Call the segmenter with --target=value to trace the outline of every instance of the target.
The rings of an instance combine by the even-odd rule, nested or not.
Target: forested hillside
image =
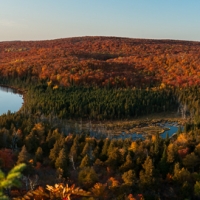
[[[184,112],[190,111],[193,115],[199,112],[199,99],[194,95],[198,94],[197,88],[194,88],[200,84],[200,72],[199,61],[200,43],[196,42],[161,40],[148,40],[110,37],[80,37],[78,38],[73,38],[43,41],[26,41],[4,42],[0,43],[0,80],[1,84],[16,85],[20,83],[22,87],[39,84],[35,89],[32,88],[33,93],[28,97],[36,95],[41,97],[41,99],[37,99],[37,103],[33,102],[32,98],[28,100],[29,104],[34,103],[34,108],[28,109],[32,112],[37,112],[42,109],[44,114],[49,114],[54,106],[54,113],[62,118],[72,118],[76,117],[90,119],[123,119],[151,113],[161,112],[177,110],[180,105],[185,108]],[[185,99],[190,95],[191,101]],[[48,93],[51,96],[43,95]],[[49,87],[54,90],[48,90]]]
[[[76,85],[95,86],[118,87],[138,87],[143,88],[155,86],[159,86],[163,87],[166,85],[181,87],[196,85],[200,84],[200,60],[199,56],[200,50],[200,43],[196,42],[177,41],[167,40],[149,40],[107,37],[79,37],[73,38],[44,41],[36,41],[24,42],[20,41],[10,42],[0,42],[0,66],[1,76],[6,77],[23,78],[29,76],[33,79],[48,80],[49,84],[65,86]]]

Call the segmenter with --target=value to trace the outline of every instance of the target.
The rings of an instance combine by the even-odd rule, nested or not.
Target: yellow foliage
[[[162,84],[161,82],[160,89],[164,89],[166,86],[163,82]]]
[[[174,162],[175,154],[175,147],[173,143],[170,143],[167,148],[167,162],[171,163]]]
[[[177,138],[176,142],[182,144],[188,143],[187,142],[186,134],[185,133],[181,133]]]
[[[131,147],[130,145],[129,150],[133,150],[131,151],[136,152],[138,148],[138,145],[136,141],[134,141],[131,143]]]
[[[48,86],[51,86],[52,82],[51,80],[47,82]]]
[[[156,135],[152,135],[152,139],[151,137],[152,142],[155,142],[156,140]]]
[[[55,85],[53,88],[53,90],[56,89],[58,89],[58,85]]]
[[[59,74],[57,74],[56,78],[59,82],[61,79],[61,75]]]
[[[119,181],[114,178],[115,177],[110,177],[107,182],[109,187],[118,187],[119,185]]]
[[[92,189],[91,190],[91,191],[94,196],[94,197],[101,198],[103,199],[106,194],[107,184],[97,183],[96,183]]]
[[[83,190],[78,187],[76,188],[74,184],[73,185],[69,187],[68,184],[65,185],[61,183],[57,184],[53,185],[55,186],[46,185],[47,189],[48,190],[50,191],[52,195],[56,198],[56,197],[60,197],[62,199],[64,198],[71,199],[70,196],[72,195],[87,196],[91,196],[91,193]]]
[[[44,130],[44,128],[42,124],[40,123],[36,123],[33,128],[33,130],[37,130],[38,132],[41,131],[43,132]]]

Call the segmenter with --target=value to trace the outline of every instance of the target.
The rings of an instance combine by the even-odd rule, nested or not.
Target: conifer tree
[[[28,152],[33,153],[35,153],[36,150],[39,145],[39,138],[37,137],[38,136],[33,133],[35,132],[31,132],[28,136],[26,136],[25,140],[25,144]]]
[[[115,169],[119,167],[121,163],[122,159],[121,160],[121,155],[118,148],[117,147],[111,152],[109,152],[108,159],[106,160],[106,164],[113,169]]]
[[[180,164],[178,163],[176,163],[174,167],[174,174],[173,179],[178,183],[181,185],[186,181],[190,181],[191,180],[191,176],[190,172],[186,169],[184,168],[180,169]]]
[[[172,163],[175,161],[175,147],[173,143],[170,143],[167,148],[167,162]]]
[[[79,167],[82,168],[89,166],[90,166],[90,160],[88,155],[86,154],[83,158]]]
[[[195,196],[199,198],[200,196],[200,182],[198,181],[197,180],[194,186],[194,192]]]
[[[79,183],[84,187],[88,188],[95,184],[98,180],[98,176],[93,167],[85,167],[87,168],[83,168],[79,173],[78,178]]]
[[[87,143],[85,144],[83,149],[81,155],[84,156],[87,154],[89,154],[90,149],[90,145],[89,142],[85,142]]]
[[[35,152],[35,157],[36,161],[37,161],[41,162],[43,159],[43,151],[41,147],[38,147],[36,153]]]
[[[65,148],[62,148],[60,152],[59,151],[59,155],[56,160],[55,165],[55,166],[58,170],[59,168],[62,169],[64,177],[65,176],[69,175],[68,174],[68,170],[69,162],[66,150]]]
[[[167,147],[165,144],[164,147],[163,153],[161,159],[159,163],[159,168],[161,173],[163,177],[164,178],[165,178],[169,170],[169,163],[167,163]]]
[[[155,179],[154,178],[154,166],[151,158],[148,156],[145,161],[143,165],[142,164],[143,170],[141,170],[139,176],[140,174],[140,181],[141,185],[143,188],[149,186],[147,187],[152,187],[154,183]]]
[[[200,162],[200,158],[199,160],[198,156],[195,155],[193,151],[191,154],[186,155],[186,156],[183,160],[183,165],[189,169],[193,169],[191,170],[194,171],[194,169]]]
[[[106,160],[108,156],[107,153],[110,142],[110,140],[106,138],[104,141],[104,144],[102,148],[101,155],[102,160],[105,161]]]
[[[25,144],[22,148],[22,149],[19,154],[18,157],[17,164],[24,163],[28,163],[30,158],[29,152],[28,154]]]
[[[128,169],[132,169],[134,165],[133,162],[132,158],[129,152],[127,156],[126,155],[126,160],[123,164],[123,165],[120,166],[120,171],[124,172],[130,170]]]
[[[126,184],[132,186],[135,182],[136,178],[134,170],[130,170],[132,169],[128,170],[128,171],[123,173],[122,178],[125,183]]]
[[[56,141],[53,148],[50,150],[49,158],[51,159],[52,163],[56,163],[55,162],[59,155],[59,153],[63,146],[63,143],[61,139],[60,139]]]

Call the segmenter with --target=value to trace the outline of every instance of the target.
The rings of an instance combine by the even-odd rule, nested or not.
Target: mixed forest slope
[[[167,85],[181,87],[191,86],[200,84],[200,42],[160,40],[134,39],[111,37],[79,37],[72,38],[42,41],[26,41],[0,42],[0,70],[1,76],[19,78],[30,76],[35,79],[52,81],[54,85],[68,86],[73,85],[120,87],[139,87],[143,88],[155,86],[163,86]]]
[[[0,116],[0,169],[1,179],[9,180],[12,176],[3,174],[17,164],[26,163],[26,168],[23,172],[21,190],[8,190],[0,184],[0,199],[3,192],[13,199],[71,199],[83,200],[110,199],[128,200],[137,199],[200,199],[200,171],[199,167],[200,159],[200,91],[199,87],[200,77],[200,42],[194,42],[163,40],[149,40],[109,37],[82,37],[45,41],[28,41],[0,42],[0,84],[21,89],[24,95],[24,104],[18,113],[8,113]],[[82,134],[77,131],[70,130],[65,119],[83,119],[87,120],[124,119],[137,117],[141,115],[177,110],[178,108],[182,110],[185,117],[190,117],[183,130],[179,130],[172,138],[162,138],[158,133],[150,135],[145,139],[134,140],[125,137],[121,139],[97,138],[91,137],[90,132],[80,129]],[[131,125],[139,127],[143,123]],[[11,179],[11,186],[15,180]],[[21,171],[20,166],[17,171]]]

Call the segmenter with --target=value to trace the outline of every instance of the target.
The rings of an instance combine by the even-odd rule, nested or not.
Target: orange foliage
[[[164,87],[167,85],[182,87],[200,84],[200,59],[199,55],[200,51],[200,43],[196,42],[165,40],[158,40],[134,39],[111,37],[79,37],[75,38],[61,39],[47,41],[13,42],[4,42],[0,43],[0,72],[1,76],[10,77],[25,77],[29,76],[48,81],[48,85],[53,81],[53,86],[58,85],[67,86],[74,85],[93,85],[115,87],[125,87],[129,86],[136,87],[151,87],[149,86]]]

